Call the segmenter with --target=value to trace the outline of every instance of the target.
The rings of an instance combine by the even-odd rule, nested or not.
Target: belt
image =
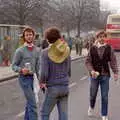
[[[33,76],[33,74],[29,74],[25,75],[24,74],[20,74],[20,76],[25,76],[25,77],[29,76]]]

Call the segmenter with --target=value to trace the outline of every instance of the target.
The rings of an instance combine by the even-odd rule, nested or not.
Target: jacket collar
[[[101,45],[98,41],[97,43],[93,44],[98,48],[105,46],[106,46],[106,43],[102,44]]]
[[[25,42],[24,45],[25,46],[30,47],[34,47],[34,46],[33,42],[32,44],[29,44]]]

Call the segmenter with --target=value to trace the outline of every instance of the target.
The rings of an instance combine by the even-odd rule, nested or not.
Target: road
[[[69,120],[101,120],[100,115],[100,93],[98,93],[98,95],[95,109],[96,111],[96,116],[91,118],[90,119],[87,115],[87,112],[89,101],[88,102],[89,96],[89,85],[88,74],[86,69],[84,65],[84,60],[79,60],[72,62],[72,76],[70,82],[69,88],[70,88],[69,107]],[[13,80],[1,83],[0,84],[0,120],[23,120],[24,111],[24,105],[25,101],[23,93],[20,87],[17,79],[13,79]],[[110,82],[109,107],[109,116],[110,120],[119,120],[120,102],[120,84],[115,83],[111,78]],[[58,120],[57,118],[57,114],[56,107],[51,115],[51,120]],[[41,105],[44,98],[44,95],[40,92],[39,98],[40,100],[38,107],[40,112]],[[118,65],[120,65],[120,58],[119,60],[120,53],[118,52],[116,53],[118,61],[119,62]]]

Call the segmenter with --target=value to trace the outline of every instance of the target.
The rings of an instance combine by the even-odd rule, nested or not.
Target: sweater
[[[68,85],[69,83],[69,78],[71,75],[71,60],[70,56],[64,61],[61,63],[55,63],[51,60],[49,59],[48,54],[48,48],[47,48],[43,50],[42,49],[41,56],[41,67],[40,82],[42,83],[46,83],[47,85],[47,86],[62,85]]]
[[[12,63],[12,67],[13,71],[18,72],[20,75],[21,73],[20,72],[22,68],[24,68],[26,63],[30,63],[31,65],[31,69],[32,73],[36,73],[37,75],[38,76],[39,76],[39,72],[40,60],[39,61],[40,57],[40,52],[38,48],[34,46],[33,45],[33,49],[31,50],[29,50],[27,46],[23,46],[19,48],[15,51],[15,52]]]

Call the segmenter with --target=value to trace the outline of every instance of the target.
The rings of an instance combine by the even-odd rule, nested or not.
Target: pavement
[[[15,78],[18,76],[18,73],[14,73],[16,72],[12,71],[11,66],[7,67],[0,66],[0,82],[1,82]],[[72,61],[82,58],[84,58],[87,54],[87,49],[84,49],[83,47],[82,54],[81,56],[77,55],[76,56],[76,51],[74,50],[71,51],[71,55]]]

